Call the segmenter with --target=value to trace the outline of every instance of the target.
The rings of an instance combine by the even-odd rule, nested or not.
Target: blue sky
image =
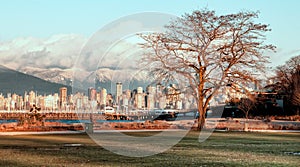
[[[260,11],[260,17],[258,21],[263,23],[270,24],[271,32],[267,34],[267,41],[277,46],[278,50],[272,59],[275,65],[283,63],[292,56],[300,54],[299,40],[300,34],[300,22],[298,21],[300,17],[299,7],[300,1],[296,0],[288,0],[284,1],[278,0],[193,0],[189,1],[169,0],[118,0],[100,1],[92,0],[88,1],[80,0],[0,0],[0,42],[8,41],[20,37],[32,37],[45,38],[57,34],[70,34],[68,33],[80,34],[89,37],[103,26],[121,17],[136,13],[148,11],[154,11],[172,14],[179,16],[185,13],[190,13],[194,10],[201,9],[205,7],[209,9],[215,10],[218,14],[233,13],[244,10]]]

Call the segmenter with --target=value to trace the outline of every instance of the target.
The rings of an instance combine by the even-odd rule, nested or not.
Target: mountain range
[[[46,95],[50,94],[59,93],[59,88],[63,87],[67,87],[69,95],[72,91],[72,90],[71,86],[67,86],[62,84],[52,82],[41,79],[27,74],[10,69],[4,66],[0,65],[0,91],[4,96],[8,93],[15,93],[21,95],[32,90],[42,95]]]
[[[13,75],[23,76],[26,75],[31,77],[34,76],[34,80],[39,78],[45,81],[76,87],[73,91],[82,90],[87,90],[87,87],[104,88],[113,93],[115,88],[114,83],[119,82],[124,83],[124,90],[126,87],[133,89],[139,86],[145,87],[147,77],[136,68],[135,61],[138,53],[142,53],[136,45],[132,45],[130,42],[126,41],[119,42],[111,48],[106,56],[102,55],[106,52],[105,47],[100,47],[107,41],[97,40],[88,40],[93,43],[86,43],[88,39],[82,35],[74,34],[58,34],[46,38],[24,37],[17,38],[10,41],[0,41],[0,64],[6,67],[1,66],[2,71],[7,71],[7,67],[11,70],[15,70],[13,73],[21,72]],[[0,92],[6,91],[11,91],[11,83],[21,79],[9,74],[1,74],[0,78],[1,88]],[[38,86],[31,85],[33,82],[28,79],[29,84],[26,86],[19,85],[22,83],[16,83],[13,90],[38,89]],[[9,82],[4,80],[9,76]]]

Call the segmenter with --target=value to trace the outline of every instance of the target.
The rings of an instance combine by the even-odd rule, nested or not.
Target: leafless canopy
[[[300,104],[300,64],[298,64],[298,67],[294,73],[293,72],[292,79],[292,96],[291,100],[292,104],[298,107],[298,111],[299,110]]]
[[[265,38],[264,32],[271,31],[266,24],[254,23],[254,19],[258,17],[258,12],[242,12],[235,14],[231,14],[218,16],[215,12],[204,9],[205,10],[195,11],[190,14],[186,14],[179,18],[170,22],[166,27],[167,31],[163,33],[153,33],[139,35],[146,41],[142,45],[147,51],[141,61],[143,66],[147,66],[151,67],[150,74],[160,81],[165,81],[170,79],[174,79],[182,83],[186,83],[194,92],[194,96],[198,101],[198,107],[201,119],[200,122],[204,123],[203,116],[210,101],[219,89],[229,84],[234,87],[242,87],[254,80],[253,72],[259,70],[263,70],[268,57],[263,55],[264,51],[276,49],[273,45],[264,44]]]
[[[277,80],[275,81],[277,82],[269,87],[271,87],[277,91],[280,91],[284,93],[291,94],[293,90],[292,87],[293,83],[294,83],[296,78],[295,77],[296,73],[300,70],[300,55],[293,57],[289,60],[283,65],[277,67],[276,70],[276,75],[273,79]]]

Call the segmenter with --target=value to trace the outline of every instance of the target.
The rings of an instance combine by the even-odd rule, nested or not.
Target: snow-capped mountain
[[[68,69],[52,68],[47,69],[32,67],[21,67],[19,70],[26,74],[27,74],[49,81],[62,84],[69,85],[71,86],[72,82],[73,75],[73,71],[72,69]]]
[[[147,74],[144,72],[137,69],[117,69],[105,68],[101,68],[96,71],[96,78],[100,81],[105,81],[109,80],[115,82],[120,82],[128,80],[137,80],[142,81],[147,79]]]
[[[95,83],[120,82],[142,81],[142,82],[146,80],[146,74],[137,69],[134,61],[136,54],[138,51],[135,46],[127,42],[120,42],[110,50],[109,55],[103,56],[99,58],[98,55],[102,55],[106,50],[100,47],[106,41],[100,41],[91,45],[86,46],[88,39],[82,35],[72,34],[61,34],[59,35],[55,35],[48,38],[32,38],[34,37],[19,38],[9,41],[2,41],[0,44],[0,60],[1,64],[17,71],[43,79],[47,81],[68,85],[74,84],[74,80],[80,83],[80,87],[83,89],[87,87],[95,85]],[[89,50],[83,50],[87,48]]]

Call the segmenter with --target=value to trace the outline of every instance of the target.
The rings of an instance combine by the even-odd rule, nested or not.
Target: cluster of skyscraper
[[[98,105],[98,108],[103,109],[107,106],[111,106],[115,107],[119,111],[143,110],[160,109],[181,109],[196,108],[196,103],[192,96],[185,95],[173,84],[166,87],[159,84],[155,86],[148,85],[144,91],[142,87],[137,87],[136,89],[132,90],[127,89],[123,90],[122,82],[118,82],[116,85],[116,90],[114,95],[110,94],[107,94],[107,90],[103,87],[98,93],[95,88],[90,88],[88,92],[89,92],[89,101],[96,101]]]
[[[97,111],[104,110],[108,106],[114,107],[119,111],[141,110],[162,109],[187,109],[196,107],[196,103],[193,97],[190,95],[183,93],[173,84],[166,87],[159,84],[154,86],[147,86],[145,91],[142,87],[137,87],[136,89],[132,90],[127,89],[123,91],[122,83],[118,82],[116,85],[116,90],[114,94],[110,93],[104,88],[98,91],[94,88],[89,88],[87,96],[83,93],[67,94],[67,88],[63,87],[59,89],[59,93],[55,93],[50,95],[38,95],[37,92],[31,91],[29,93],[25,92],[24,96],[10,93],[5,97],[0,93],[0,110],[12,111],[21,110],[29,110],[34,103],[44,111]]]
[[[73,101],[67,101],[68,97],[67,93],[67,89],[66,87],[62,87],[61,89],[60,87],[59,93],[55,93],[50,95],[38,95],[38,93],[34,91],[30,91],[29,93],[25,92],[23,96],[21,95],[8,93],[6,97],[5,98],[3,94],[0,94],[0,110],[12,111],[21,110],[29,110],[33,105],[34,104],[40,107],[44,110],[49,110],[53,111],[54,110],[59,110],[63,108],[63,107],[67,108],[67,103],[68,103]]]

